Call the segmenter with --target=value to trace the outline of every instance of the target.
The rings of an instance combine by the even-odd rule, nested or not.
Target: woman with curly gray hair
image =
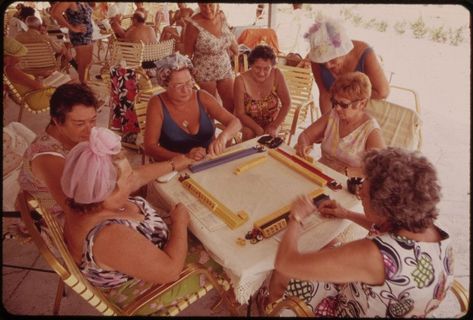
[[[194,160],[202,160],[207,154],[217,155],[223,152],[227,143],[241,128],[240,121],[233,115],[220,105],[214,97],[204,90],[196,90],[193,76],[194,70],[191,60],[177,52],[156,62],[157,80],[159,85],[167,89],[166,91],[150,99],[148,105],[144,138],[145,153],[158,161],[169,160],[180,154],[184,154]],[[215,138],[215,132],[214,119],[225,125],[225,129]]]
[[[370,230],[366,237],[335,248],[328,248],[313,252],[299,253],[297,242],[302,230],[300,221],[317,210],[311,200],[306,197],[300,197],[293,203],[287,230],[278,249],[275,265],[276,270],[270,280],[269,291],[261,290],[257,300],[262,311],[269,311],[277,300],[283,295],[297,295],[306,301],[316,316],[373,317],[425,317],[440,304],[453,280],[453,251],[448,234],[433,223],[438,215],[437,205],[440,199],[440,190],[435,169],[427,159],[418,153],[395,148],[368,151],[363,159],[365,175],[359,194],[365,213],[359,214],[341,207],[336,201],[330,200],[321,203],[318,210],[322,216],[351,220]]]

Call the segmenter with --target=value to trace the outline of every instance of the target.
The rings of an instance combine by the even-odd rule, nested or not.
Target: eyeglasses
[[[175,89],[179,90],[185,87],[189,88],[193,88],[195,84],[195,81],[192,79],[189,80],[183,83],[174,84],[170,84],[169,87],[171,87]]]
[[[345,103],[335,100],[333,97],[331,98],[332,108],[334,108],[338,105],[339,106],[343,109],[347,109],[348,108],[353,104],[359,101],[363,100],[364,99],[359,99],[352,101],[348,103]]]

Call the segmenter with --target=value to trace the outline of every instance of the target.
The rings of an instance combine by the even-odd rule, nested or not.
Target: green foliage
[[[406,33],[407,23],[404,19],[403,21],[397,21],[394,25],[394,29],[397,33],[402,34]]]
[[[445,43],[447,40],[447,31],[444,31],[444,27],[442,26],[439,27],[430,29],[430,39],[433,41],[441,43]]]
[[[420,39],[424,37],[427,33],[428,32],[428,28],[426,27],[425,23],[422,18],[423,17],[419,17],[415,22],[411,23],[410,24],[411,29],[413,34],[415,38]]]
[[[388,27],[388,23],[387,23],[384,21],[378,21],[380,22],[376,22],[375,25],[376,30],[380,32],[384,32],[386,31]]]
[[[450,27],[449,29],[448,36],[450,44],[457,46],[464,41],[463,31],[465,27],[462,26],[454,30],[453,31]]]

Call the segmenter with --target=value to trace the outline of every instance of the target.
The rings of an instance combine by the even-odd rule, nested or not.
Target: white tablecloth
[[[240,159],[194,174],[188,172],[192,178],[234,212],[246,210],[251,218],[244,224],[232,231],[227,226],[183,187],[176,177],[166,183],[154,182],[149,195],[150,201],[156,205],[169,209],[178,202],[183,202],[191,211],[190,229],[209,251],[214,259],[223,266],[230,278],[235,292],[236,299],[242,304],[246,303],[274,268],[274,261],[281,233],[254,245],[247,241],[245,246],[240,246],[235,242],[238,237],[244,238],[246,233],[252,229],[254,221],[290,203],[297,195],[315,190],[317,185],[269,156],[265,162],[237,176],[233,174],[234,168],[262,154],[258,154]],[[299,249],[303,251],[320,249],[334,238],[350,224],[348,220],[327,219],[314,215],[307,224],[311,225],[300,238]],[[319,169],[342,184],[344,189],[335,192],[325,187],[324,192],[347,208],[354,210],[361,210],[361,204],[346,188],[346,177],[321,164],[316,164]],[[244,148],[256,145],[255,139],[234,147]],[[289,146],[282,146],[285,150],[295,153]]]

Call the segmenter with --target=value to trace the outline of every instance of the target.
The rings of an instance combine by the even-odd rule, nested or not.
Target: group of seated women
[[[73,257],[86,277],[120,304],[126,303],[137,293],[156,283],[166,283],[177,279],[186,262],[200,261],[216,272],[220,268],[197,242],[188,238],[189,211],[180,203],[170,212],[171,222],[165,222],[144,198],[131,196],[140,187],[169,172],[183,170],[196,161],[222,153],[230,140],[241,130],[246,140],[266,133],[275,136],[288,110],[290,99],[284,77],[275,66],[275,55],[268,46],[258,46],[250,54],[251,69],[238,77],[235,83],[235,115],[228,111],[208,91],[196,89],[194,78],[195,69],[190,59],[179,54],[174,54],[156,62],[157,80],[166,90],[149,101],[145,139],[145,151],[157,161],[134,169],[121,152],[120,138],[108,129],[95,127],[97,102],[89,88],[81,84],[64,84],[53,93],[50,106],[51,121],[43,134],[38,137],[27,150],[20,180],[22,188],[31,192],[64,221],[64,237]],[[453,253],[448,234],[435,225],[440,197],[440,188],[435,170],[430,162],[418,153],[395,148],[386,148],[378,123],[365,112],[367,100],[374,95],[369,76],[359,72],[338,73],[329,91],[331,111],[325,113],[300,135],[296,148],[298,155],[305,156],[313,143],[322,143],[322,162],[345,174],[365,177],[359,192],[365,214],[349,211],[333,200],[323,201],[317,209],[308,197],[299,197],[293,202],[287,229],[277,252],[274,272],[255,297],[261,314],[268,313],[277,301],[286,295],[298,295],[318,316],[385,317],[425,316],[441,302],[453,278]],[[324,217],[350,220],[370,230],[366,238],[313,252],[299,252],[297,244],[303,219],[317,211]],[[170,294],[141,310],[141,314],[151,314],[177,297]],[[199,282],[197,277],[181,284],[180,294],[195,290]],[[214,120],[223,124],[225,128],[216,137]]]

